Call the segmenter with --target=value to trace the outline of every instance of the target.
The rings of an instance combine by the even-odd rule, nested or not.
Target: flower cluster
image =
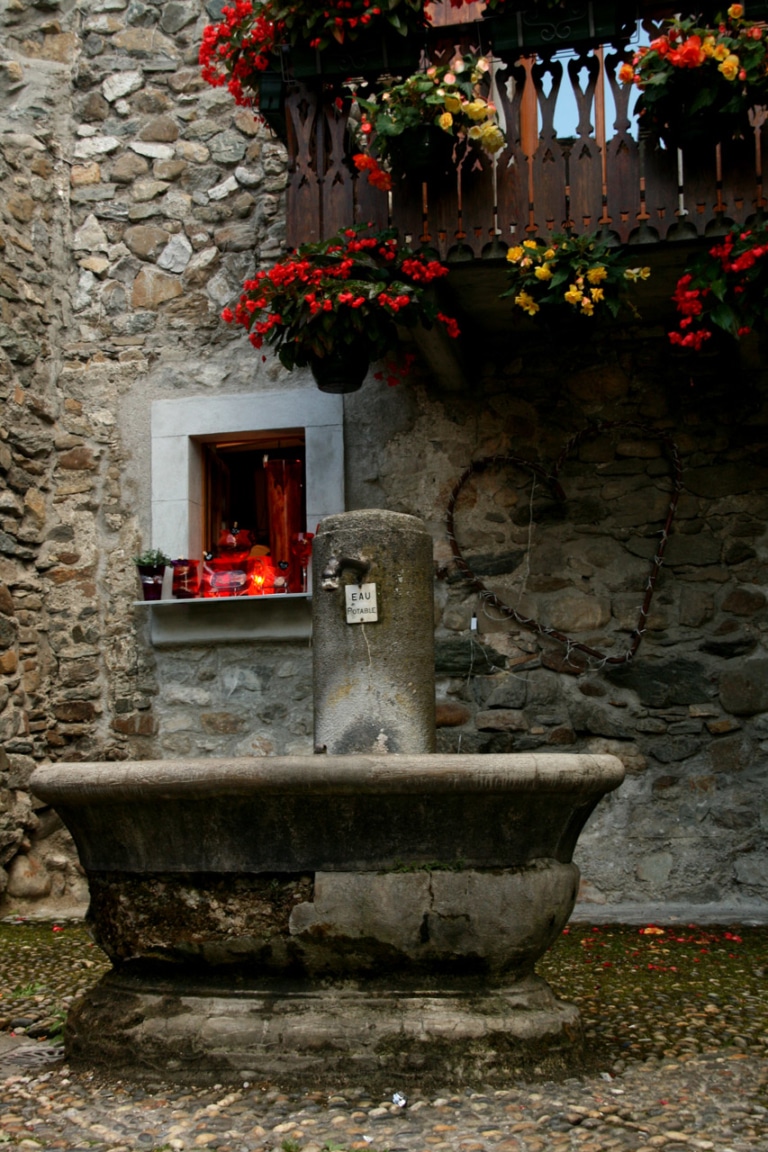
[[[431,327],[434,322],[440,323],[452,337],[459,334],[455,321],[439,312],[426,289],[449,271],[437,261],[400,247],[393,230],[374,235],[364,235],[364,227],[346,229],[330,240],[301,245],[295,253],[246,281],[236,309],[225,309],[221,315],[226,322],[241,324],[249,331],[251,343],[258,349],[266,342],[276,348],[282,365],[291,369],[334,354],[350,346],[365,347],[370,361],[380,360],[397,346],[396,325]]]
[[[638,107],[641,115],[641,126],[663,139],[667,130],[683,117],[708,116],[710,138],[713,130],[713,115],[721,119],[732,135],[742,130],[747,126],[746,111],[756,104],[765,103],[768,96],[768,41],[763,26],[744,19],[743,4],[732,4],[714,27],[697,26],[695,17],[671,20],[666,31],[648,46],[639,48],[631,64],[625,63],[618,73],[621,82],[638,84],[642,94]]]
[[[281,47],[298,45],[323,50],[332,42],[341,43],[355,38],[366,30],[388,25],[401,33],[423,30],[429,24],[429,9],[424,0],[325,0],[321,5],[312,0],[234,0],[233,4],[223,8],[221,21],[204,28],[199,56],[203,78],[213,86],[228,86],[237,103],[257,106],[260,76],[269,67],[280,72]],[[450,0],[453,7],[459,8],[471,0]]]
[[[673,299],[680,317],[677,329],[669,333],[670,342],[697,352],[713,336],[713,328],[718,328],[738,338],[757,328],[765,327],[768,315],[768,224],[762,223],[750,229],[735,227],[718,243],[689,262],[684,275],[678,281]]]
[[[580,316],[592,317],[598,309],[606,309],[615,317],[624,299],[628,285],[648,278],[651,270],[646,267],[627,267],[624,254],[593,234],[579,237],[557,235],[547,242],[529,239],[507,251],[511,286],[503,295],[513,298],[515,305],[531,316],[535,316],[544,305],[567,304]]]
[[[489,96],[492,77],[489,57],[469,54],[456,54],[447,64],[430,66],[399,83],[387,85],[364,99],[357,90],[354,113],[350,120],[356,142],[365,149],[372,136],[375,158],[364,152],[354,157],[357,168],[368,171],[370,182],[384,188],[383,171],[377,160],[390,163],[397,153],[398,140],[407,130],[426,125],[434,125],[449,135],[478,145],[491,155],[504,148],[505,138],[498,124],[497,110]]]

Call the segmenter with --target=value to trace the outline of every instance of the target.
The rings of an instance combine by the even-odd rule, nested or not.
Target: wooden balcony
[[[645,245],[716,235],[764,208],[763,157],[766,111],[755,108],[747,138],[713,143],[703,151],[668,151],[638,138],[631,114],[632,88],[617,81],[618,69],[634,52],[624,5],[606,6],[623,10],[611,43],[580,42],[576,45],[550,36],[551,46],[527,50],[525,36],[513,34],[520,14],[508,13],[513,32],[502,35],[493,19],[461,27],[435,28],[425,49],[433,63],[448,59],[458,47],[495,51],[494,90],[509,143],[493,160],[478,149],[456,145],[453,174],[422,183],[402,177],[389,194],[374,190],[351,167],[345,115],[337,109],[336,96],[345,65],[341,62],[319,77],[305,63],[285,89],[286,134],[291,165],[288,199],[288,241],[291,246],[330,235],[344,225],[372,221],[378,229],[393,225],[416,246],[427,245],[449,262],[499,257],[507,246],[533,235],[541,237],[568,229],[578,233],[599,230],[614,236],[617,243]],[[369,77],[377,72],[377,63],[363,52],[346,60],[347,76],[357,64]],[[422,45],[412,45],[411,71],[418,66]],[[646,16],[642,27],[652,37],[659,24]],[[399,36],[397,67],[402,70],[405,41]],[[576,121],[572,135],[562,136],[563,120]]]
[[[453,270],[439,290],[446,310],[460,318],[463,340],[451,342],[435,329],[418,335],[419,351],[444,389],[463,388],[462,350],[469,364],[473,343],[488,347],[513,330],[521,338],[534,324],[499,297],[505,286],[505,249],[526,239],[571,230],[576,234],[596,232],[642,250],[642,262],[653,265],[653,277],[637,294],[643,320],[672,325],[670,296],[691,248],[764,210],[763,153],[768,110],[755,108],[745,139],[712,142],[701,150],[667,150],[639,136],[632,113],[633,89],[617,81],[621,63],[632,58],[639,38],[633,17],[626,24],[628,5],[608,5],[617,14],[610,42],[604,35],[573,41],[543,28],[524,28],[514,12],[518,33],[504,39],[492,22],[481,19],[470,26],[434,29],[425,52],[431,62],[448,60],[457,50],[494,51],[494,94],[508,145],[493,159],[477,149],[456,145],[452,174],[421,182],[403,176],[388,194],[371,188],[352,166],[345,114],[337,105],[338,81],[346,75],[376,76],[376,63],[364,52],[317,75],[304,61],[284,87],[285,135],[289,148],[288,245],[329,237],[341,227],[370,222],[378,229],[394,226],[408,243],[433,249]],[[640,5],[643,34],[654,38],[669,7]],[[403,59],[403,39],[397,37],[397,74],[408,74],[425,58],[416,45],[410,61]],[[559,126],[573,122],[572,134],[565,135]]]

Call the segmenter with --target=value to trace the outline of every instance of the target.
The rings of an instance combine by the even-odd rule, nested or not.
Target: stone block
[[[721,603],[721,610],[738,616],[752,616],[763,610],[767,604],[765,594],[758,589],[753,589],[748,587],[740,586],[728,593]]]
[[[137,308],[153,309],[165,302],[182,295],[183,289],[181,282],[174,277],[152,267],[144,267],[139,274],[134,282],[131,298],[132,307]]]
[[[435,722],[437,728],[461,726],[469,721],[471,717],[471,710],[464,705],[453,701],[437,701],[435,708]]]
[[[736,861],[734,867],[734,874],[737,882],[754,890],[756,894],[764,898],[768,897],[768,854],[761,852],[753,852],[739,857]]]
[[[17,638],[17,628],[16,623],[5,616],[0,616],[0,648],[7,649],[12,647],[16,644]]]
[[[213,136],[209,143],[211,158],[218,164],[235,164],[242,160],[245,154],[247,145],[246,141],[241,133],[230,128]]]
[[[489,676],[478,675],[473,678],[472,685],[475,698],[479,706],[484,709],[494,709],[498,708],[517,709],[523,708],[527,702],[528,684],[527,677],[521,674],[500,672],[495,675]]]
[[[660,892],[667,883],[674,861],[672,854],[665,851],[648,854],[641,859],[636,869],[637,880],[647,883]]]
[[[720,702],[725,711],[738,716],[747,716],[768,711],[768,659],[759,657],[741,662],[738,668],[724,670],[720,682]]]
[[[11,862],[7,869],[8,875],[7,895],[19,899],[39,899],[48,895],[51,891],[52,881],[51,877],[41,860],[31,853],[26,855],[17,855]]]
[[[505,732],[527,731],[529,726],[525,714],[521,711],[513,709],[497,708],[479,712],[475,715],[475,723],[478,731]]]
[[[685,486],[688,492],[698,496],[712,499],[764,490],[768,487],[768,468],[754,465],[742,460],[737,463],[716,464],[709,467],[687,469],[685,475]]]
[[[734,733],[713,741],[709,747],[709,758],[713,771],[730,774],[739,773],[750,765],[752,749],[750,743],[742,734]]]
[[[721,561],[722,543],[717,537],[704,532],[693,535],[672,534],[669,539],[665,554],[665,563],[672,565],[688,565],[705,566],[717,564]]]
[[[606,599],[582,594],[577,591],[555,593],[546,601],[546,615],[551,626],[567,634],[591,631],[604,627],[609,622],[611,614],[610,602]]]
[[[704,703],[715,695],[717,682],[714,670],[705,662],[682,657],[658,661],[644,658],[642,652],[630,666],[607,670],[605,674],[614,684],[635,692],[646,707],[662,708],[674,705],[687,705]]]
[[[162,115],[154,118],[141,129],[137,136],[140,141],[151,141],[165,143],[173,143],[179,138],[179,126],[171,115]],[[164,157],[165,160],[171,157]]]
[[[60,455],[57,462],[59,467],[69,471],[93,471],[97,469],[98,464],[91,449],[82,445]]]
[[[15,612],[14,600],[6,584],[0,583],[0,613],[6,616],[13,616]]]

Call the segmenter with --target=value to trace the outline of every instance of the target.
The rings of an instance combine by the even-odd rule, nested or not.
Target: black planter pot
[[[370,363],[369,351],[363,343],[343,346],[325,357],[310,356],[309,365],[319,390],[331,394],[348,394],[359,390],[367,374]]]
[[[400,135],[388,138],[387,145],[395,175],[408,177],[421,181],[443,176],[452,167],[454,146],[456,141],[454,136],[435,125],[426,123],[407,129]]]

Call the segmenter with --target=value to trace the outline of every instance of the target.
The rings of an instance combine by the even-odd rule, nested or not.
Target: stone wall
[[[76,4],[11,0],[2,17],[0,149],[0,511],[0,880],[9,910],[84,898],[71,848],[53,813],[37,809],[25,786],[35,762],[311,751],[310,652],[294,642],[152,649],[143,610],[133,608],[136,586],[131,556],[150,543],[149,410],[153,399],[244,392],[313,385],[260,358],[218,318],[248,272],[282,250],[286,172],[283,150],[251,116],[197,78],[197,43],[208,16],[198,0],[83,0]],[[372,379],[345,403],[347,507],[387,507],[424,517],[435,538],[440,747],[447,751],[585,748],[615,751],[629,768],[624,788],[604,802],[583,837],[578,858],[594,909],[635,901],[768,906],[765,775],[768,728],[765,531],[768,506],[765,376],[759,347],[709,356],[695,368],[669,351],[661,324],[634,325],[579,333],[521,327],[502,343],[479,339],[472,347],[472,389],[455,395],[421,375],[393,389]],[[451,560],[443,519],[451,488],[472,458],[509,452],[547,464],[573,434],[595,421],[640,421],[675,440],[684,461],[685,485],[642,645],[629,667],[605,664],[497,617],[460,578]],[[657,436],[624,428],[585,440],[562,470],[563,503],[525,468],[491,468],[466,486],[458,508],[457,535],[475,571],[509,604],[610,656],[627,647],[672,489],[669,460]]]

